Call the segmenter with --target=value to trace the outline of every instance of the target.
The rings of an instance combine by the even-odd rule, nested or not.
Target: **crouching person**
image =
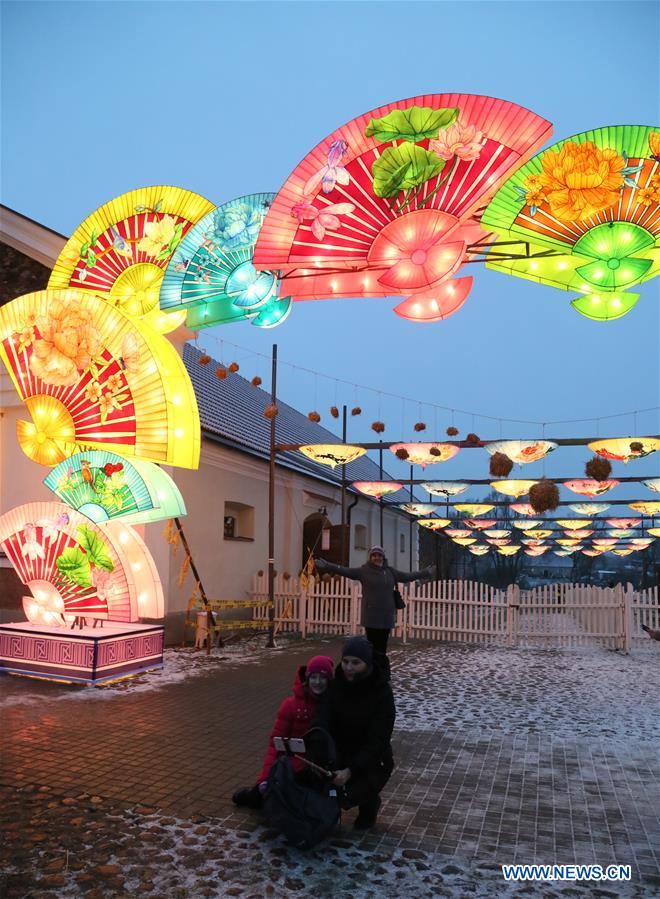
[[[254,786],[240,789],[233,794],[232,799],[236,805],[257,809],[262,807],[269,773],[277,757],[277,752],[272,739],[276,737],[301,738],[310,729],[322,698],[333,675],[333,660],[325,656],[315,656],[297,670],[294,680],[293,695],[284,699],[279,708],[274,725],[269,738],[268,748],[261,771],[256,779]],[[305,763],[295,758],[291,758],[294,772],[305,779]]]
[[[355,636],[347,640],[343,648],[341,662],[337,667],[334,679],[329,687],[326,699],[320,708],[315,723],[329,732],[335,743],[337,755],[337,768],[333,781],[338,790],[341,806],[348,809],[358,805],[359,813],[353,827],[361,831],[375,825],[381,802],[379,794],[389,779],[394,768],[391,744],[395,715],[393,695],[385,675],[373,661],[373,647],[365,637]]]

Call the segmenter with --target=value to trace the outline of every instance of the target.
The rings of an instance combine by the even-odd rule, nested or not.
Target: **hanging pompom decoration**
[[[429,454],[433,456],[441,456],[442,452],[438,447],[432,446],[429,450]]]
[[[542,479],[531,487],[529,491],[529,498],[530,504],[536,513],[541,513],[556,509],[560,499],[558,487],[551,481],[547,479]]]
[[[382,433],[385,429],[385,424],[380,421],[376,421],[372,423],[371,428],[377,433]]]
[[[630,449],[632,453],[639,454],[643,452],[644,447],[642,442],[638,441],[634,441],[630,443]]]
[[[490,464],[489,466],[490,474],[495,477],[506,477],[511,471],[513,467],[513,462],[505,453],[497,452],[490,457]]]
[[[284,581],[286,581],[290,580],[291,575],[290,574],[288,571],[285,571],[282,576]]]
[[[204,366],[208,365],[211,361],[211,357],[210,356],[206,354],[201,354],[198,360],[198,363],[203,366]]]
[[[232,362],[228,367],[229,372],[234,373],[235,373],[239,371],[239,367],[238,363],[234,362]]]
[[[356,416],[360,415],[362,411],[360,407],[356,406],[351,410],[351,414],[352,416]]]
[[[603,457],[595,456],[586,463],[585,470],[587,477],[600,482],[608,480],[612,470],[611,462]]]
[[[426,424],[422,422],[418,422],[414,425],[414,429],[417,433],[418,432],[424,431],[426,428]]]
[[[395,454],[397,458],[401,460],[405,460],[409,458],[409,454],[407,450],[403,448],[398,448],[400,449],[397,449]]]
[[[447,435],[451,437],[456,436],[457,436],[459,432],[458,429],[453,426],[449,426],[446,430]]]
[[[263,415],[268,419],[274,419],[278,413],[278,407],[274,404],[269,404],[264,410]]]
[[[308,419],[313,422],[316,423],[320,422],[321,418],[320,414],[316,411],[312,411],[308,413]]]
[[[339,409],[335,406],[330,407],[330,412],[333,418],[338,418],[339,416]]]
[[[473,445],[479,445],[481,442],[477,434],[472,433],[468,433],[466,437],[466,443]]]
[[[222,380],[226,379],[227,375],[227,369],[223,366],[217,366],[215,373],[217,379]]]
[[[259,387],[262,383],[262,379],[258,376],[256,376],[252,378],[251,382],[252,386],[257,387]]]

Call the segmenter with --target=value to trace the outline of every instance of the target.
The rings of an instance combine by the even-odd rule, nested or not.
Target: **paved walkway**
[[[312,854],[296,853],[262,825],[257,815],[233,808],[229,798],[235,787],[253,782],[276,707],[289,688],[295,666],[319,651],[338,657],[339,641],[291,643],[274,652],[219,651],[209,658],[200,653],[170,651],[165,672],[95,691],[3,676],[0,682],[3,721],[0,818],[7,837],[0,851],[6,896],[146,896],[150,897],[241,896],[483,896],[534,895],[652,896],[660,894],[660,706],[660,654],[652,650],[629,657],[596,650],[561,652],[439,645],[396,648],[392,655],[398,716],[394,743],[397,769],[386,790],[378,828],[358,838],[350,829],[353,813],[348,812],[338,837]],[[626,864],[632,867],[632,884],[504,884],[499,865],[507,863]]]

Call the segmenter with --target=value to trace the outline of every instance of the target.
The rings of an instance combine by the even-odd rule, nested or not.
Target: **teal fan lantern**
[[[264,219],[274,197],[272,193],[260,193],[237,198],[217,207],[190,230],[175,252],[165,272],[160,293],[160,305],[163,312],[184,308],[188,310],[186,324],[194,330],[248,320],[257,327],[273,327],[285,320],[291,309],[291,298],[279,298],[279,282],[275,272],[257,270],[252,261],[254,247]]]
[[[186,508],[179,489],[170,476],[156,464],[135,459],[129,460],[109,451],[91,450],[74,454],[57,465],[44,480],[44,484],[62,501],[96,523],[120,519],[127,524],[142,524],[186,515]]]
[[[626,291],[656,276],[660,271],[660,164],[657,151],[660,134],[650,126],[612,126],[578,134],[543,151],[518,170],[496,193],[481,219],[481,226],[527,246],[524,258],[509,258],[494,245],[486,263],[489,268],[579,294],[571,304],[582,315],[597,321],[616,320],[629,312],[639,300],[639,294]]]

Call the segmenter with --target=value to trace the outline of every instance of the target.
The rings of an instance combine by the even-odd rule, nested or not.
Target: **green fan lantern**
[[[110,452],[93,450],[74,454],[57,465],[44,480],[44,484],[66,504],[96,523],[119,519],[128,524],[142,524],[186,515],[185,504],[178,488],[170,476],[155,464],[134,459],[130,460]]]
[[[582,133],[551,146],[518,170],[495,195],[481,219],[481,225],[503,237],[526,244],[525,256],[508,255],[495,245],[486,264],[489,268],[580,294],[572,302],[574,309],[592,320],[605,321],[621,318],[636,305],[640,294],[625,291],[656,276],[660,270],[660,169],[657,146],[660,134],[649,126],[615,126]]]

